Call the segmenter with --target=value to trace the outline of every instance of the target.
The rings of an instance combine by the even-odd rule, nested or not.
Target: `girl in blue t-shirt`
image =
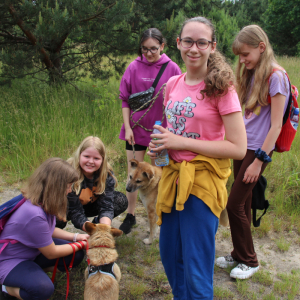
[[[235,180],[228,201],[227,207],[233,244],[233,251],[229,254],[216,260],[216,265],[223,268],[238,264],[230,273],[231,278],[245,279],[250,277],[260,269],[254,247],[251,232],[251,213],[252,191],[267,165],[271,160],[275,143],[281,131],[284,112],[288,103],[290,92],[288,78],[283,69],[276,61],[266,33],[258,25],[250,25],[243,28],[236,37],[232,47],[234,53],[239,56],[236,75],[237,79],[237,89],[241,105],[245,106],[244,120],[247,136],[247,152],[244,160],[234,160],[234,176]]]

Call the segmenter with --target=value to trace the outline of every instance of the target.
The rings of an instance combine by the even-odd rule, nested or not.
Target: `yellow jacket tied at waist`
[[[194,195],[202,200],[219,219],[221,212],[225,209],[228,199],[226,185],[228,178],[231,174],[230,163],[230,159],[215,159],[198,154],[194,159],[189,162],[183,161],[182,163],[178,163],[170,159],[170,164],[164,167],[163,170],[161,179],[159,183],[156,210],[158,217],[157,225],[162,225],[162,212],[166,213],[170,213],[174,203],[176,190],[177,187],[176,204],[176,210],[181,211],[184,209],[184,204],[187,200],[190,194]]]

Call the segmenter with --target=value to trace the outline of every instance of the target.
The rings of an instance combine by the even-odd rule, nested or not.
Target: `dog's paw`
[[[143,240],[144,244],[148,245],[152,244],[153,241],[151,239],[147,238]]]

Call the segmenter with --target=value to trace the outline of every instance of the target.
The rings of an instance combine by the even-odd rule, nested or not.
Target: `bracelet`
[[[75,233],[73,237],[73,242],[76,242],[77,235],[80,233]]]
[[[261,148],[258,148],[255,152],[255,157],[262,161],[263,162],[271,162],[272,160],[266,153],[265,151],[261,150]]]

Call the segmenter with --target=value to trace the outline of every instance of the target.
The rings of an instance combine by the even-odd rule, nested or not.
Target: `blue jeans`
[[[213,279],[215,252],[215,237],[218,227],[219,219],[213,214],[208,206],[200,199],[191,194],[185,203],[183,211],[176,211],[175,206],[172,209],[171,213],[163,213],[160,234],[160,252],[162,262],[174,295],[174,300],[191,300],[202,299],[213,300]]]
[[[4,285],[14,287],[20,287],[20,295],[22,299],[27,300],[46,300],[51,297],[54,291],[54,286],[50,278],[43,270],[45,268],[51,267],[55,265],[56,259],[48,260],[42,253],[36,257],[35,261],[24,261],[15,266],[6,277],[3,283]],[[73,267],[77,266],[83,260],[84,256],[84,250],[76,251]],[[62,258],[59,258],[58,269],[63,272],[65,271],[64,263]],[[53,240],[56,245],[62,245],[70,242],[63,240],[54,238]],[[70,264],[73,254],[69,255],[64,258],[67,266]]]

